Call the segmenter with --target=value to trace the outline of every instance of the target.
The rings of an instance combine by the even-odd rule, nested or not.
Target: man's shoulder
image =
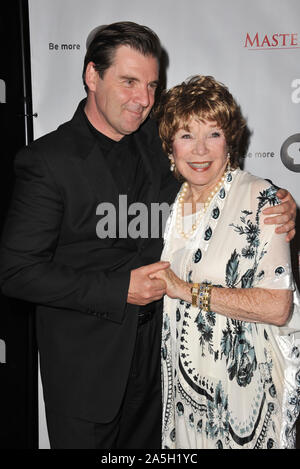
[[[72,119],[62,124],[56,129],[38,138],[32,142],[26,147],[26,151],[36,153],[40,153],[51,158],[60,158],[76,154],[85,146],[89,148],[94,142],[84,120],[81,116],[79,108],[78,107]]]
[[[41,136],[30,143],[29,147],[36,148],[43,148],[50,147],[53,145],[58,145],[63,144],[75,133],[72,124],[72,120],[69,121],[62,124],[56,129],[52,131]]]

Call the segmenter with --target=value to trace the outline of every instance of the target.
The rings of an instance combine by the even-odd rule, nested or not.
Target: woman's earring
[[[173,160],[170,160],[170,170],[172,173],[175,169],[175,164]]]

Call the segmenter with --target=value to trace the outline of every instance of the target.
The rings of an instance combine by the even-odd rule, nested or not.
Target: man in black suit
[[[140,202],[149,209],[152,203],[172,202],[179,187],[168,168],[168,160],[162,152],[155,122],[147,118],[153,105],[159,74],[160,45],[157,36],[148,28],[129,22],[121,22],[101,28],[88,47],[83,74],[88,98],[80,103],[72,120],[25,148],[16,158],[16,186],[3,237],[1,253],[1,283],[4,294],[37,303],[37,332],[48,429],[51,448],[159,448],[161,411],[160,384],[160,357],[161,299],[165,292],[163,281],[151,279],[151,274],[169,265],[160,261],[161,238],[120,236],[123,213],[119,213],[119,194],[126,194],[128,204]],[[116,207],[116,232],[106,238],[97,236],[98,208],[104,202]]]

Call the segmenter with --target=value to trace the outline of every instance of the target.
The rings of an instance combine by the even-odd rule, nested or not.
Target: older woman
[[[274,227],[263,223],[262,209],[277,204],[276,189],[267,182],[238,168],[239,148],[245,125],[239,108],[227,88],[210,77],[197,76],[165,93],[156,114],[160,123],[160,135],[171,162],[171,170],[184,181],[167,224],[162,259],[170,261],[171,269],[157,274],[167,282],[167,295],[164,302],[164,313],[162,347],[163,380],[163,446],[169,448],[292,448],[295,440],[294,425],[299,412],[300,392],[300,348],[295,333],[300,330],[299,309],[293,313],[293,294],[294,286],[291,275],[289,247],[282,235],[275,234]]]

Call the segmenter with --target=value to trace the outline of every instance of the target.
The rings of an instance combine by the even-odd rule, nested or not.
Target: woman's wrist
[[[188,303],[192,304],[193,296],[192,291],[193,285],[199,285],[199,292],[197,295],[197,307],[200,307],[201,309],[208,310],[210,309],[213,285],[203,283],[197,284],[189,283],[181,280],[178,286],[178,293],[177,297],[182,300]]]
[[[201,283],[189,283],[183,282],[185,283],[184,290],[184,300],[192,304],[192,306],[199,308],[208,313],[211,309],[211,299],[212,291],[214,286],[211,284],[205,282]]]
[[[200,284],[199,293],[199,300],[198,305],[200,309],[206,312],[210,312],[211,308],[211,296],[213,285],[212,285],[208,283],[202,283]]]
[[[186,282],[182,281],[181,290],[181,294],[180,298],[188,303],[192,303],[192,302],[191,283]]]

